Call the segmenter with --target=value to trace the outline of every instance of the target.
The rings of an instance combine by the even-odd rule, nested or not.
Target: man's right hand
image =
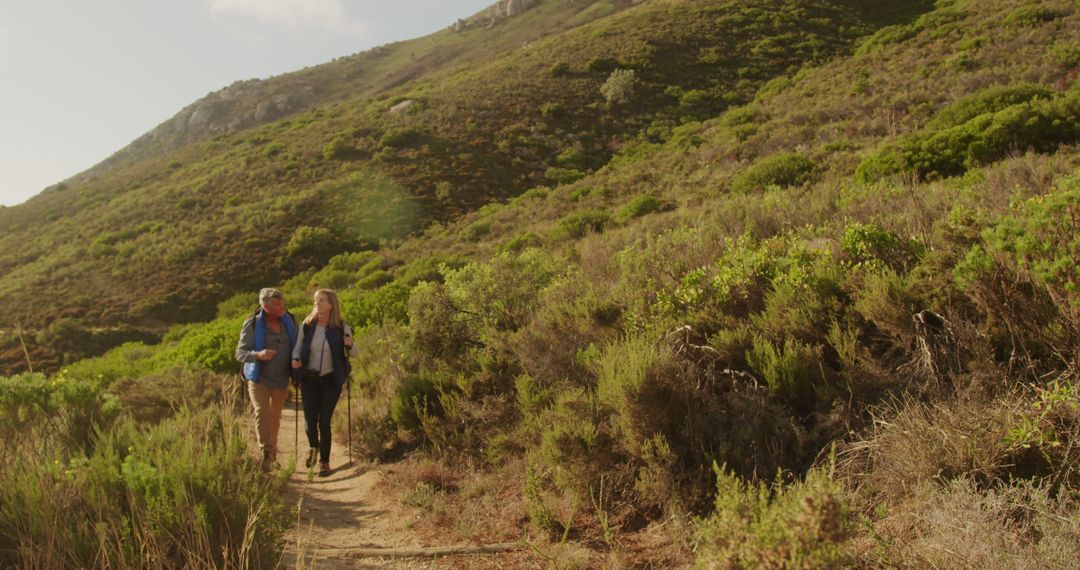
[[[299,369],[302,365],[301,361],[298,359],[293,359],[292,362],[292,368],[295,369]]]
[[[276,351],[271,349],[264,349],[255,353],[257,361],[269,361],[273,359],[276,355]]]

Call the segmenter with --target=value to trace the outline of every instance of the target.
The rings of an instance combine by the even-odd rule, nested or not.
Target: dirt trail
[[[330,465],[333,471],[330,476],[320,477],[308,471],[303,465],[308,449],[301,410],[298,418],[291,399],[284,410],[279,438],[280,452],[279,461],[286,467],[293,457],[294,441],[298,440],[300,449],[296,470],[291,476],[287,497],[289,505],[301,504],[298,523],[286,536],[287,543],[282,564],[284,568],[296,567],[301,555],[305,567],[325,568],[406,568],[429,567],[433,560],[359,556],[356,549],[415,547],[422,546],[412,541],[405,526],[410,515],[392,498],[384,496],[377,490],[383,471],[364,463],[349,464],[346,447],[336,443],[332,448]]]

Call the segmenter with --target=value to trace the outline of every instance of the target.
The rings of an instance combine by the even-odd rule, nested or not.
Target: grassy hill
[[[100,351],[125,339],[156,337],[170,322],[208,319],[215,304],[233,294],[324,262],[336,253],[378,245],[538,185],[572,181],[604,165],[624,144],[668,139],[679,124],[709,116],[748,99],[765,81],[849,51],[857,38],[927,7],[923,2],[900,3],[885,11],[867,2],[650,2],[619,11],[620,4],[548,1],[494,27],[440,33],[425,40],[436,54],[455,44],[462,56],[389,90],[317,106],[291,118],[168,150],[178,139],[155,152],[141,150],[15,207],[0,210],[0,313],[4,330],[20,324],[29,331],[31,357],[43,368]],[[405,46],[387,56],[386,73],[417,69]],[[22,352],[8,334],[3,360],[10,371],[23,366]],[[304,73],[333,75],[341,61]],[[549,34],[523,46],[521,40]],[[34,299],[52,298],[44,307]],[[346,87],[326,88],[340,94]]]
[[[199,148],[265,149],[280,141],[280,154],[325,175],[312,190],[296,211],[363,188],[363,196],[407,196],[416,210],[383,210],[415,222],[415,235],[332,251],[294,249],[283,287],[292,306],[302,306],[315,285],[338,289],[362,350],[352,395],[356,448],[372,458],[423,457],[403,464],[396,492],[421,515],[414,527],[464,541],[503,542],[526,536],[545,563],[570,566],[1066,568],[1077,559],[1080,411],[1076,380],[1080,330],[1075,216],[1080,199],[1080,7],[1072,1],[1028,2],[916,2],[887,15],[864,3],[647,2],[487,62],[422,79],[380,99],[317,109],[308,124],[279,123]],[[131,343],[67,367],[61,378],[134,401],[169,376],[206,378],[235,371],[230,353],[255,285],[218,305],[214,322],[175,326],[158,344]],[[345,201],[311,228],[362,228]],[[386,112],[403,101],[415,101],[406,111]]]

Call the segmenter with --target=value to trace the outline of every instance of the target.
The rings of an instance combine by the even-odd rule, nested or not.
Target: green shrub
[[[340,251],[344,246],[344,242],[337,233],[325,227],[319,226],[314,227],[300,224],[293,232],[285,248],[286,255],[294,261],[303,264],[313,264],[328,259]]]
[[[845,568],[855,562],[846,546],[851,528],[848,511],[842,500],[841,488],[832,479],[831,473],[818,469],[811,470],[804,480],[793,485],[785,485],[779,475],[773,486],[745,481],[723,467],[716,469],[716,487],[715,511],[698,526],[696,551],[698,564],[703,567],[734,568]]]
[[[658,369],[668,356],[656,343],[644,337],[636,337],[606,347],[596,362],[597,374],[597,399],[612,411],[616,432],[620,435],[622,448],[632,455],[639,455],[644,441],[656,433],[671,432],[668,415],[667,394],[662,379],[657,378]]]
[[[20,442],[33,440],[28,432],[32,429],[39,439],[35,446],[45,448],[52,442],[77,451],[90,448],[91,440],[97,430],[107,428],[120,412],[120,401],[112,394],[108,393],[98,378],[86,379],[66,378],[62,375],[49,379],[42,374],[30,373],[8,377],[0,377],[0,461],[12,461],[11,450],[20,450]]]
[[[632,219],[646,215],[661,210],[665,204],[658,199],[650,195],[639,195],[628,202],[621,208],[616,216],[617,221],[624,223]]]
[[[849,262],[858,265],[873,268],[888,267],[895,271],[901,271],[913,261],[914,247],[900,239],[897,235],[874,224],[853,223],[846,227],[840,244],[841,250]]]
[[[602,57],[594,57],[588,61],[584,67],[585,71],[591,73],[598,73],[609,72],[617,68],[618,62],[610,58]]]
[[[591,491],[599,488],[602,475],[624,463],[614,456],[610,436],[603,428],[592,399],[583,389],[570,389],[559,394],[540,422],[543,427],[539,445],[532,454],[534,462],[552,469],[553,480],[559,489],[580,501],[588,498]]]
[[[423,139],[423,132],[416,128],[406,127],[391,129],[384,133],[380,140],[381,147],[397,149],[414,147],[420,143]]]
[[[389,272],[381,269],[376,269],[355,282],[355,288],[363,290],[375,290],[393,281],[393,278]]]
[[[1068,300],[1074,307],[1080,307],[1080,274],[1077,270],[1077,261],[1080,257],[1080,179],[1071,178],[1066,189],[1048,195],[1029,199],[1013,214],[1005,216],[984,235],[988,245],[1000,255],[1003,261],[1029,274],[1039,282],[1053,289],[1062,300]]]
[[[959,100],[944,107],[925,125],[926,129],[941,129],[961,125],[982,114],[997,112],[1016,104],[1030,101],[1036,98],[1050,98],[1054,92],[1046,87],[1028,83],[997,86],[984,89],[964,97]]]
[[[901,173],[903,169],[903,164],[896,145],[886,145],[880,150],[861,161],[854,173],[855,180],[864,184],[872,184],[889,176]]]
[[[481,219],[473,222],[463,228],[459,233],[460,240],[468,241],[477,241],[490,233],[491,229],[491,221],[486,219]]]
[[[430,359],[456,361],[465,357],[468,350],[478,345],[478,334],[458,308],[454,306],[445,287],[438,283],[423,282],[417,285],[408,297],[407,308],[411,349],[417,357],[426,357]]]
[[[545,178],[550,181],[556,184],[570,184],[584,178],[586,174],[578,169],[557,167],[549,167],[545,172]]]
[[[742,193],[763,189],[773,185],[782,187],[799,186],[809,181],[814,169],[814,164],[806,157],[797,153],[782,153],[759,160],[735,177],[732,182],[732,191]]]
[[[1011,12],[1002,20],[1002,24],[1009,26],[1017,26],[1028,27],[1051,21],[1063,15],[1056,10],[1043,6],[1024,6]]]
[[[588,170],[591,160],[587,153],[579,146],[571,146],[564,149],[556,158],[556,162],[558,166],[584,171]]]
[[[486,264],[470,263],[458,269],[445,268],[443,272],[446,291],[453,306],[467,314],[480,319],[486,327],[496,331],[513,331],[525,324],[530,316],[540,291],[556,277],[555,264],[549,254],[537,249],[529,249],[518,255],[500,254]]]
[[[275,141],[266,146],[263,150],[264,156],[268,157],[272,157],[282,153],[285,148],[283,143]]]
[[[591,231],[596,232],[601,232],[610,221],[610,216],[607,212],[597,209],[590,209],[571,213],[559,220],[556,229],[557,235],[572,238],[578,238],[582,237]]]
[[[433,382],[429,379],[421,377],[408,377],[398,387],[391,402],[390,416],[395,424],[406,429],[416,429],[420,427],[424,416],[429,414],[438,413],[438,405],[439,401],[438,392]]]
[[[900,172],[912,172],[920,176],[952,176],[961,174],[971,167],[990,163],[1003,158],[1011,152],[1031,150],[1049,152],[1064,144],[1072,144],[1080,139],[1080,92],[1070,92],[1050,99],[1035,98],[1027,102],[1014,104],[998,111],[982,113],[959,125],[937,130],[927,130],[908,136],[894,147],[890,145],[863,161],[857,169],[857,178],[864,182],[873,182],[877,177]]]
[[[358,153],[357,148],[349,141],[347,137],[339,135],[335,137],[323,147],[323,157],[327,160],[346,160],[355,157]]]
[[[347,288],[354,283],[355,279],[354,274],[346,270],[338,269],[328,265],[311,277],[309,284],[310,289],[327,288],[338,290]]]
[[[821,347],[809,345],[792,338],[787,339],[779,346],[771,341],[760,337],[754,337],[752,347],[746,356],[748,364],[766,384],[772,393],[794,407],[804,410],[812,409],[817,399],[818,390],[825,384],[822,352]]]
[[[528,248],[540,246],[542,242],[540,237],[534,233],[530,232],[525,232],[516,235],[506,242],[503,249],[508,252],[512,252],[516,253]]]
[[[352,302],[344,303],[343,311],[347,321],[351,326],[360,328],[394,322],[403,323],[408,322],[408,313],[406,309],[412,286],[404,281],[398,280],[372,291],[365,291],[356,297]]]
[[[175,351],[174,361],[191,366],[197,366],[221,374],[238,373],[239,365],[234,356],[242,323],[240,319],[231,318],[217,320],[197,327],[183,337]]]

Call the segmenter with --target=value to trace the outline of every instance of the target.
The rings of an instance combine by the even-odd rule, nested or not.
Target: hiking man
[[[259,307],[243,324],[235,355],[236,359],[243,363],[243,377],[246,382],[256,421],[257,442],[262,452],[262,469],[269,470],[276,462],[280,422],[290,380],[290,357],[297,338],[296,320],[286,310],[283,295],[278,289],[264,288],[259,291]]]

